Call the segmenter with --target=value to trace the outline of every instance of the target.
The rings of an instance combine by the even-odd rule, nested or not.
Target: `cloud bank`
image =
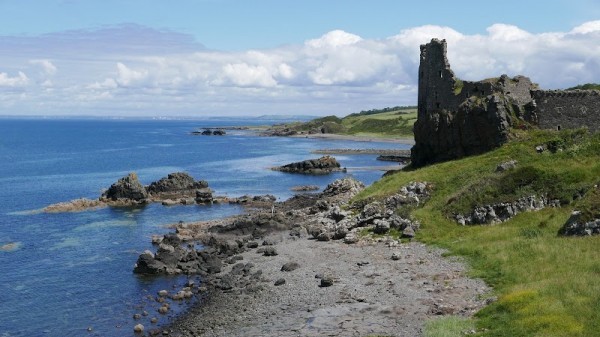
[[[489,27],[485,34],[465,35],[449,27],[427,25],[404,30],[395,36],[379,39],[365,39],[349,32],[335,30],[298,45],[287,45],[272,49],[228,52],[207,49],[187,35],[169,31],[161,31],[135,25],[107,27],[91,31],[72,31],[33,37],[0,37],[0,114],[155,115],[178,115],[345,114],[365,109],[416,104],[419,46],[434,37],[448,40],[448,58],[457,76],[470,81],[507,74],[511,76],[522,74],[530,77],[544,88],[562,88],[589,82],[597,82],[600,77],[600,20],[582,24],[567,32],[530,33],[512,25],[496,24]]]

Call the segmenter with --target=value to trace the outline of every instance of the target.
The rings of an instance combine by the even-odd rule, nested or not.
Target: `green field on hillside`
[[[410,168],[379,180],[356,197],[355,201],[383,198],[396,192],[411,181],[426,181],[435,185],[431,197],[424,206],[413,211],[411,215],[422,223],[417,240],[449,249],[449,254],[463,256],[470,263],[472,276],[482,278],[493,287],[497,300],[478,313],[474,322],[464,324],[445,324],[445,320],[433,322],[427,331],[441,331],[437,326],[468,326],[472,323],[477,327],[477,336],[600,336],[600,237],[563,237],[558,234],[574,209],[583,210],[589,218],[600,218],[600,134],[589,135],[583,130],[557,132],[553,131],[517,132],[511,142],[489,153],[412,170]],[[452,218],[452,214],[487,204],[512,200],[522,195],[545,194],[560,201],[561,207],[521,213],[504,223],[491,225],[461,226]],[[497,165],[510,160],[517,160],[517,168],[502,172],[496,172]],[[541,144],[548,149],[538,154],[534,148]],[[450,318],[447,323],[457,323]],[[428,336],[440,335],[434,332]],[[458,330],[456,335],[464,335]]]
[[[285,128],[289,128],[298,132],[327,133],[359,136],[379,138],[413,138],[412,127],[417,118],[417,111],[416,107],[398,107],[377,110],[371,110],[349,115],[343,118],[332,116],[327,116],[303,123],[299,122],[284,125],[279,127]]]

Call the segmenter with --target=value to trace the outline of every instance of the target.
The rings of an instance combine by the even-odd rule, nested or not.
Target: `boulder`
[[[293,271],[299,268],[300,267],[299,263],[295,262],[288,262],[281,267],[281,271],[288,272]]]
[[[142,324],[138,324],[134,326],[134,332],[136,333],[140,333],[144,332],[144,326]]]
[[[149,195],[145,187],[140,183],[136,174],[131,172],[129,175],[120,179],[109,187],[110,188],[101,195],[101,200],[113,201],[117,201],[121,200],[142,203],[147,201]]]
[[[352,196],[356,194],[366,187],[363,183],[353,178],[344,178],[336,180],[328,185],[326,187],[322,193],[323,195],[328,197],[335,196],[348,193]]]
[[[139,257],[134,268],[133,272],[139,274],[151,274],[149,275],[165,274],[167,270],[167,266],[162,262],[155,259],[154,255],[151,252],[147,251],[142,254]]]
[[[196,190],[207,188],[209,184],[205,181],[197,181],[187,173],[181,172],[174,172],[176,173],[171,173],[157,181],[150,184],[147,189],[148,193],[153,196],[175,195],[179,197],[195,194]]]
[[[334,279],[333,277],[329,275],[326,275],[321,278],[320,287],[329,287],[333,285],[334,283]]]
[[[512,160],[498,164],[495,171],[498,172],[503,172],[512,169],[516,168],[517,164],[517,161],[515,160]]]

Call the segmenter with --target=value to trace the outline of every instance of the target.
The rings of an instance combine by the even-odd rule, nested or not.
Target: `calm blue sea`
[[[138,255],[146,249],[151,249],[150,238],[152,234],[165,233],[167,224],[216,218],[242,212],[240,208],[230,205],[166,207],[155,205],[134,209],[105,209],[77,213],[47,214],[38,210],[50,204],[82,197],[97,198],[102,190],[129,172],[136,172],[143,183],[147,184],[176,171],[186,171],[197,179],[205,179],[218,195],[273,194],[282,200],[292,195],[290,188],[297,185],[315,184],[322,187],[345,174],[339,173],[327,176],[303,176],[271,171],[268,167],[316,157],[309,151],[322,148],[408,148],[404,145],[374,142],[359,142],[259,137],[248,131],[228,131],[228,136],[193,136],[189,133],[199,127],[249,125],[270,123],[263,120],[217,120],[201,121],[179,120],[116,120],[0,119],[0,244],[3,248],[0,252],[0,336],[133,336],[132,328],[136,323],[131,316],[145,308],[150,313],[140,321],[148,328],[155,326],[149,323],[150,317],[159,317],[159,325],[167,322],[170,316],[160,316],[156,311],[158,305],[146,298],[160,289],[167,289],[186,281],[181,277],[142,278],[133,274],[132,269]],[[368,184],[379,178],[383,172],[360,168],[386,164],[375,160],[375,155],[335,156],[348,170],[348,174]],[[188,304],[183,304],[170,315],[183,311]]]

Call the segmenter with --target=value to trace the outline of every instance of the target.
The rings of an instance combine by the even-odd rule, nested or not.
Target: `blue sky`
[[[448,39],[450,62],[458,76],[473,80],[503,74],[529,76],[546,88],[560,88],[585,82],[600,82],[600,4],[597,0],[543,1],[421,1],[259,0],[255,1],[227,0],[119,0],[0,0],[0,114],[166,115],[291,114],[345,114],[366,109],[415,103],[419,45],[434,37]]]

